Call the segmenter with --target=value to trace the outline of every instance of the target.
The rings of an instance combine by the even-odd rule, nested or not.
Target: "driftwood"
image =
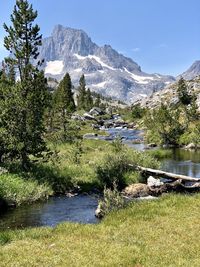
[[[172,179],[185,181],[190,182],[200,182],[200,178],[196,178],[188,176],[177,174],[172,173],[159,170],[149,168],[145,168],[140,166],[138,166],[135,168],[145,174],[150,175],[159,176],[159,177]],[[131,165],[129,166],[133,167],[135,166]],[[200,183],[199,184],[200,186]]]

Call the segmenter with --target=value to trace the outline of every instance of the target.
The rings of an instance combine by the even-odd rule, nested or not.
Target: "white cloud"
[[[136,47],[131,50],[134,52],[138,52],[142,50],[138,47]]]

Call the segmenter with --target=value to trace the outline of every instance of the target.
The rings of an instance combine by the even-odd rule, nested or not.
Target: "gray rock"
[[[126,187],[123,191],[123,195],[124,195],[130,198],[144,197],[149,195],[149,189],[147,185],[145,184],[139,183],[135,183],[137,184],[133,184]]]
[[[185,149],[196,149],[198,147],[193,143],[188,144],[186,147],[185,145]]]
[[[93,107],[89,112],[89,114],[93,116],[98,115],[96,116],[100,115],[104,115],[106,113],[103,111],[98,107]]]
[[[88,120],[92,120],[96,121],[95,117],[91,115],[88,113],[84,113],[83,115],[84,119]]]
[[[147,185],[150,187],[159,187],[164,184],[164,183],[159,180],[160,179],[155,179],[154,177],[150,176],[147,180]]]
[[[103,213],[100,207],[100,205],[98,205],[97,209],[95,211],[95,216],[100,219],[103,218]]]
[[[71,118],[73,120],[85,121],[85,118],[79,115],[72,115]]]

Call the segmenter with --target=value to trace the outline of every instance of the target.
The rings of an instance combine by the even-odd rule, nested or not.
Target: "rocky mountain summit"
[[[94,43],[84,31],[61,26],[62,25],[56,25],[51,36],[43,39],[43,44],[40,51],[40,59],[45,59],[45,73],[47,77],[51,77],[60,80],[67,71],[71,74],[73,85],[77,86],[81,74],[84,73],[88,87],[92,90],[102,94],[103,95],[122,100],[129,103],[133,102],[142,97],[149,95],[154,91],[157,91],[163,88],[167,85],[175,81],[175,77],[156,74],[148,74],[143,72],[138,64],[131,59],[120,54],[109,45],[105,45],[101,47]]]
[[[190,68],[180,75],[179,74],[178,78],[182,77],[187,80],[191,80],[196,78],[196,77],[200,75],[200,60],[198,60],[194,62]]]

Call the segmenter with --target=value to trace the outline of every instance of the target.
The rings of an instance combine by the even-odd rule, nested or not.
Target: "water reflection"
[[[172,158],[170,159],[166,159],[162,161],[162,170],[172,172],[174,173],[186,175],[198,178],[200,178],[200,151],[189,150],[179,149],[174,149],[173,151]]]
[[[68,198],[64,196],[58,197],[51,197],[48,201],[20,207],[16,209],[10,211],[0,217],[0,229],[11,229],[28,227],[43,226],[54,226],[61,222],[68,221],[83,223],[97,223],[98,219],[94,216],[97,205],[97,199],[93,197],[81,195],[76,197]]]

